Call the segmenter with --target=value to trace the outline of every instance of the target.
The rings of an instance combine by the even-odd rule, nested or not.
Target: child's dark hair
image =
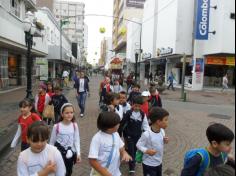
[[[28,139],[29,139],[33,142],[40,142],[47,141],[49,139],[50,131],[48,127],[45,123],[46,122],[41,121],[37,121],[35,122],[29,126],[27,133],[27,135]]]
[[[19,102],[19,108],[26,107],[32,107],[31,112],[35,112],[34,104],[33,100],[26,98],[25,99]]]
[[[135,83],[133,86],[133,88],[139,88],[140,90],[141,86],[139,84]]]
[[[123,95],[127,96],[127,93],[125,91],[121,91],[120,94]]]
[[[71,107],[72,107],[74,112],[75,112],[74,106],[70,103],[65,103],[61,108],[60,114],[61,112],[61,118],[60,116],[59,122],[63,121],[62,113],[64,112],[66,108]],[[75,116],[72,117],[74,118],[70,121],[75,122],[76,121]]]
[[[99,116],[97,120],[97,128],[102,131],[105,132],[109,129],[113,128],[120,123],[120,119],[119,115],[113,112],[103,112],[99,114]]]
[[[152,85],[149,89],[149,91],[151,94],[156,92],[156,88],[153,86]]]
[[[135,96],[133,99],[133,100],[132,104],[135,105],[133,104],[143,105],[144,101],[143,102],[143,97],[141,96]]]
[[[235,136],[232,130],[231,130],[227,127],[222,124],[216,123],[212,125],[210,125],[207,129],[206,134],[209,142],[212,144],[213,141],[215,141],[219,144],[224,141],[227,141],[232,142],[234,140]]]
[[[116,93],[110,93],[106,95],[105,102],[107,105],[111,105],[114,100],[116,99],[120,99],[120,95]]]
[[[235,174],[235,169],[227,165],[220,165],[218,166],[217,166],[208,170],[204,175],[205,176],[234,176]]]
[[[152,108],[149,115],[149,119],[151,120],[151,123],[154,123],[159,120],[162,121],[165,117],[169,116],[169,112],[166,110],[162,108],[158,107],[153,107],[155,108]]]

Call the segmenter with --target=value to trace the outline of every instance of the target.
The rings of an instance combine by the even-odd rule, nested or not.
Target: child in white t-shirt
[[[93,138],[90,146],[90,150],[88,158],[89,158],[89,162],[92,168],[92,170],[90,176],[100,175],[105,176],[121,176],[120,167],[120,160],[128,162],[129,161],[133,159],[127,154],[127,153],[124,148],[124,144],[119,135],[117,131],[119,127],[120,119],[119,115],[113,112],[104,112],[99,115],[97,122],[98,129],[100,130]]]
[[[61,153],[66,167],[66,176],[71,176],[73,171],[73,165],[81,162],[80,151],[80,138],[79,129],[77,123],[75,122],[74,109],[73,105],[69,103],[65,103],[61,108],[61,118],[58,123],[54,125],[52,132],[51,138],[50,139],[50,143],[51,145],[55,145],[57,148]]]
[[[20,153],[17,164],[17,175],[20,176],[45,176],[43,175],[52,176],[65,176],[66,171],[64,163],[61,155],[59,151],[53,146],[47,144],[47,140],[49,139],[49,128],[44,122],[38,121],[32,124],[28,129],[27,136],[28,143],[30,144],[30,148],[27,149]]]
[[[157,107],[152,109],[149,115],[152,124],[151,126],[151,130],[143,133],[141,138],[140,139],[137,144],[137,148],[142,152],[144,153],[143,158],[143,175],[146,176],[162,176],[162,165],[164,150],[164,144],[166,144],[170,141],[168,137],[166,137],[164,129],[166,129],[168,125],[168,123],[169,113],[165,110],[161,108]]]

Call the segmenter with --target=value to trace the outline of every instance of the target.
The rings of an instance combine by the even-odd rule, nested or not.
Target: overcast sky
[[[104,37],[112,37],[112,26],[113,20],[112,18],[104,17],[88,16],[86,17],[85,18],[85,22],[88,26],[88,62],[94,64],[94,60],[95,58],[97,63],[100,56],[100,46],[101,42]],[[70,0],[68,1],[83,2],[85,3],[85,14],[93,14],[108,15],[112,16],[113,14],[113,0]],[[106,29],[106,33],[102,35],[99,31],[100,27],[105,27]],[[99,54],[95,55],[95,53],[96,52]]]

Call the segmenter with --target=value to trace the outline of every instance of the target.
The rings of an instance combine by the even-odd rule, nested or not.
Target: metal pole
[[[183,99],[184,101],[185,97],[184,99],[185,95],[184,96],[185,92],[185,79],[186,65],[186,54],[184,54],[183,57],[183,61],[182,76],[182,82],[181,95],[181,99]]]
[[[138,60],[139,54],[137,53],[135,53],[135,83],[137,83],[138,71]]]
[[[27,32],[25,33],[26,37],[27,53],[27,88],[26,92],[27,92],[26,98],[33,100],[32,89],[32,66],[33,62],[31,56],[31,50],[33,42],[33,36],[29,33],[31,32]]]

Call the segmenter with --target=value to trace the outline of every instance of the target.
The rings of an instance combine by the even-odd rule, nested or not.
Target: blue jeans
[[[143,175],[146,176],[162,176],[162,165],[155,167],[148,166],[144,164],[143,165]]]
[[[81,92],[80,92],[78,97],[77,95],[77,99],[79,107],[81,111],[81,112],[79,113],[84,114],[85,110],[86,99],[87,97],[87,92]]]

